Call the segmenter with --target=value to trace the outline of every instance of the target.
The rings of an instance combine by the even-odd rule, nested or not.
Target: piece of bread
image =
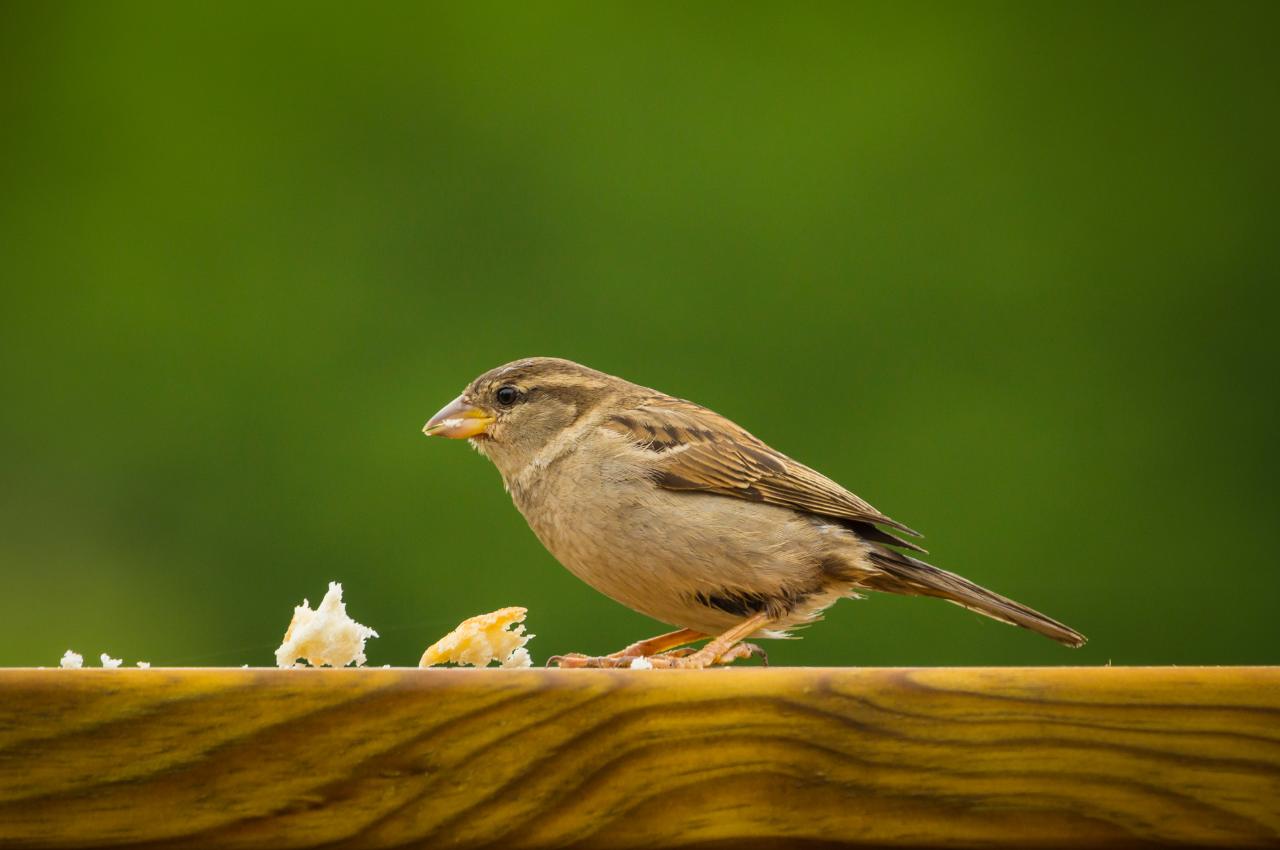
[[[419,663],[419,667],[429,667],[451,662],[456,664],[483,667],[496,660],[505,668],[531,667],[532,661],[525,644],[535,635],[526,635],[523,623],[527,610],[522,607],[507,607],[491,613],[479,615],[465,620],[455,629],[426,650]]]
[[[83,667],[83,656],[71,650],[68,649],[60,661],[60,667],[68,669],[78,669]]]
[[[336,582],[330,582],[328,592],[314,611],[307,600],[297,607],[282,644],[276,651],[277,665],[282,668],[296,667],[298,659],[304,659],[309,665],[342,667],[352,663],[359,667],[366,663],[365,644],[367,640],[379,636],[376,631],[355,621],[348,616],[342,598],[342,586]]]

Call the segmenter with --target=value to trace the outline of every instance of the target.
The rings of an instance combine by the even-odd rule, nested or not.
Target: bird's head
[[[567,360],[539,357],[518,360],[490,370],[473,380],[460,395],[432,417],[422,429],[426,435],[470,440],[472,445],[492,460],[506,478],[522,469],[542,450],[592,411],[632,386],[626,382]]]

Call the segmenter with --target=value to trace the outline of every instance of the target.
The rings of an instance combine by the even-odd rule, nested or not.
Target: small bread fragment
[[[535,635],[526,635],[523,622],[528,610],[522,607],[507,607],[494,612],[471,617],[427,649],[420,660],[419,667],[430,667],[449,662],[478,667],[485,667],[492,661],[498,661],[503,668],[531,667],[533,661],[524,645]]]
[[[60,667],[67,669],[78,669],[83,667],[83,656],[71,650],[67,650],[60,661]]]
[[[355,621],[348,616],[342,598],[342,586],[336,582],[330,582],[328,592],[315,610],[311,610],[308,599],[297,607],[282,644],[276,651],[277,667],[288,668],[297,666],[297,660],[302,659],[312,666],[342,667],[352,663],[359,667],[366,663],[365,644],[368,639],[378,637],[376,631]]]
[[[102,667],[112,669],[120,667],[122,663],[122,659],[110,657],[107,653],[102,653],[100,656],[100,660]]]

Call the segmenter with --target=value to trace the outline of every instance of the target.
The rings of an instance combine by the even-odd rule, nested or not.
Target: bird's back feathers
[[[880,524],[916,537],[919,533],[884,514],[837,483],[781,453],[721,415],[693,403],[656,393],[628,410],[610,416],[603,425],[662,456],[654,459],[654,480],[668,490],[705,492],[782,506],[848,524],[858,524],[869,539],[922,551],[918,545],[873,527]]]

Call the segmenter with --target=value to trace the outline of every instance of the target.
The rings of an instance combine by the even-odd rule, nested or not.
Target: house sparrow
[[[824,476],[777,451],[714,411],[562,359],[528,358],[500,366],[480,376],[424,425],[424,434],[467,440],[494,463],[515,503],[541,542],[571,572],[615,601],[680,629],[599,658],[576,654],[555,658],[562,666],[623,666],[645,656],[657,666],[698,668],[757,653],[745,637],[786,637],[786,630],[814,622],[836,600],[870,591],[937,597],[1076,648],[1085,636],[1035,611],[901,551],[925,552],[908,538],[920,535]],[[697,652],[685,646],[707,636],[713,638]]]

